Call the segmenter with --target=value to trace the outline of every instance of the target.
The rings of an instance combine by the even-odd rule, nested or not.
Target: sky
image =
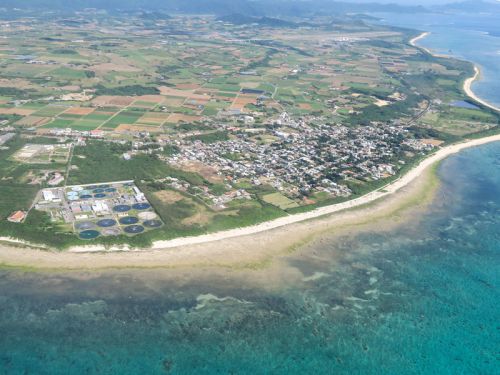
[[[465,1],[463,0],[343,0],[349,2],[359,2],[364,3],[368,2],[389,3],[394,3],[402,5],[436,5],[445,4]],[[482,0],[471,0],[478,2]],[[494,0],[489,0],[492,1]]]

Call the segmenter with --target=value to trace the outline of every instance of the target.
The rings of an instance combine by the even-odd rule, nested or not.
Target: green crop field
[[[285,210],[292,208],[298,207],[299,205],[295,202],[280,193],[271,193],[273,194],[269,194],[262,196],[262,199],[266,202]]]

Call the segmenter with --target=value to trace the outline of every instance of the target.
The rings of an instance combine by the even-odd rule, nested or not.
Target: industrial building
[[[100,236],[133,235],[157,228],[164,225],[148,201],[144,193],[137,187],[133,181],[121,181],[99,184],[78,185],[43,189],[39,193],[36,200],[35,209],[47,212],[53,221],[66,225],[71,230],[78,234],[80,238],[88,240],[96,238]]]

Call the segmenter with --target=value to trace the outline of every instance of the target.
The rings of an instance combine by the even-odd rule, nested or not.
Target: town
[[[403,127],[380,124],[354,129],[343,126],[311,125],[313,120],[297,122],[291,120],[284,112],[280,117],[279,126],[273,126],[273,130],[263,129],[251,133],[257,135],[273,137],[269,144],[259,144],[251,141],[245,132],[238,132],[235,140],[221,141],[208,144],[198,141],[180,143],[180,152],[168,158],[168,162],[180,167],[187,162],[196,161],[212,166],[228,180],[235,183],[242,179],[250,179],[253,185],[269,184],[290,198],[305,197],[322,191],[333,197],[351,195],[350,188],[339,182],[352,180],[363,181],[377,180],[394,175],[404,163],[409,154],[424,153],[433,149],[433,145],[424,141],[414,141],[407,139],[408,131]]]

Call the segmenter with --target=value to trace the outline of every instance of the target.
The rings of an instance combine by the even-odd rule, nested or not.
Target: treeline
[[[378,122],[389,122],[395,118],[406,116],[414,116],[413,108],[416,108],[421,98],[413,94],[409,94],[406,100],[393,102],[389,105],[380,107],[373,104],[363,108],[361,113],[350,116],[348,120],[351,125],[369,125],[371,121]]]
[[[269,64],[271,59],[273,55],[279,52],[277,49],[271,48],[266,51],[266,52],[265,56],[261,59],[250,63],[245,67],[245,70],[250,71],[260,67],[269,67]]]
[[[438,139],[450,143],[457,141],[461,138],[458,136],[443,132],[437,130],[432,128],[426,128],[417,126],[413,126],[408,128],[413,134],[416,138],[423,139]]]
[[[0,87],[0,96],[3,96],[12,97],[16,99],[22,99],[28,97],[29,93],[25,90],[20,89],[12,87]]]
[[[114,87],[108,87],[101,85],[96,85],[96,96],[106,95],[117,96],[131,96],[152,95],[156,95],[160,93],[159,89],[155,87],[148,86],[134,85],[130,85]]]

